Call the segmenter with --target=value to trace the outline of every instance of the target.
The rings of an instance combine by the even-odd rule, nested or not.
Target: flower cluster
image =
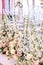
[[[0,54],[6,54],[8,56],[12,56],[14,59],[15,60],[17,61],[17,65],[25,65],[23,64],[28,65],[36,65],[37,64],[38,65],[40,59],[41,63],[43,60],[43,22],[42,22],[39,24],[33,23],[33,22],[28,20],[28,18],[27,18],[25,20],[24,18],[25,25],[24,27],[24,31],[16,31],[12,29],[9,28],[6,24],[5,22],[4,24],[1,28],[0,31],[1,29],[0,36]],[[26,22],[27,22],[27,23],[26,24]],[[17,23],[16,22],[16,24],[17,24]]]

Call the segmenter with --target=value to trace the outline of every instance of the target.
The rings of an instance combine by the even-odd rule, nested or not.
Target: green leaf
[[[23,56],[19,57],[19,61],[23,61],[25,58],[26,57]]]

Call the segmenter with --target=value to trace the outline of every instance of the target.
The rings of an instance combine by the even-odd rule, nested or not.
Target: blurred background
[[[23,7],[23,16],[27,15],[31,18],[33,19],[34,17],[35,21],[42,21],[43,19],[43,6],[42,2],[43,4],[43,0],[20,0],[21,3],[22,3]],[[14,7],[15,8],[14,6],[16,5],[17,1],[20,1],[18,0],[10,0],[10,14],[14,14],[14,9],[15,11]],[[5,0],[5,10],[6,14],[9,14],[9,0]],[[2,0],[0,0],[0,6],[1,4],[0,9],[0,15],[2,12]]]

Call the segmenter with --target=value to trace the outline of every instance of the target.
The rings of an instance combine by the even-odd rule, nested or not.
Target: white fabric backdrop
[[[43,8],[40,7],[40,1],[38,0],[37,1],[35,0],[35,11],[34,14],[33,14],[33,8],[32,8],[32,0],[29,0],[29,9],[28,9],[28,6],[27,6],[27,0],[21,0],[22,3],[23,5],[23,15],[29,15],[31,19],[33,17],[33,15],[35,15],[35,19],[36,21],[42,21],[43,20]],[[9,13],[9,10],[8,10],[8,0],[5,0],[5,10],[7,14]],[[10,8],[11,8],[11,11],[10,12],[11,14],[14,14],[14,0],[13,0],[13,5],[12,5],[12,0],[10,4],[11,4],[11,7]],[[0,0],[0,4],[1,6],[0,6],[0,15],[2,11],[2,0]],[[15,0],[17,2],[17,0]],[[29,11],[28,11],[29,10]]]

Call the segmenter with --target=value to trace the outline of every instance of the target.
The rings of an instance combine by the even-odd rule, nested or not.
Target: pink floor
[[[6,55],[0,55],[0,63],[2,63],[4,65],[15,65],[15,62],[13,58],[10,58],[9,61]]]

